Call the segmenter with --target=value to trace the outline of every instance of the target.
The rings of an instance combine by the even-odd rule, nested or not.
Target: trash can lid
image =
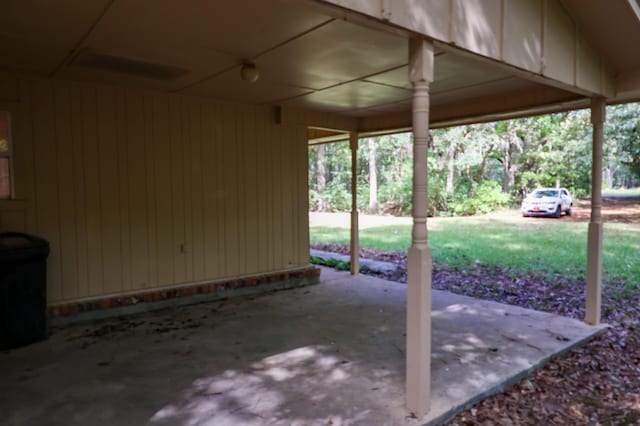
[[[49,245],[48,241],[42,238],[24,233],[14,232],[4,232],[0,234],[0,263],[4,261],[14,261],[21,258],[29,258],[35,256],[42,256],[46,258],[49,253]]]
[[[0,234],[0,249],[7,249],[12,248],[10,249],[29,247],[31,246],[31,240],[23,235],[8,235]]]

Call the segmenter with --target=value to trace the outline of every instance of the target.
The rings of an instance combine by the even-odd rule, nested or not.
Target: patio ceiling
[[[251,103],[280,105],[339,113],[355,117],[369,117],[410,111],[411,93],[407,77],[407,39],[400,35],[367,28],[327,16],[306,2],[249,0],[223,3],[198,0],[177,3],[172,0],[96,0],[89,2],[62,1],[53,3],[12,2],[4,6],[0,21],[0,68],[71,80],[94,81]],[[534,92],[544,87],[489,64],[438,49],[436,53],[435,80],[431,87],[432,109],[452,110],[452,106],[474,100],[478,106],[488,96],[503,98]],[[260,73],[259,81],[252,84],[240,79],[240,67],[244,61],[255,61]],[[577,95],[553,88],[553,101],[576,99]],[[483,111],[475,109],[466,113],[469,117]]]

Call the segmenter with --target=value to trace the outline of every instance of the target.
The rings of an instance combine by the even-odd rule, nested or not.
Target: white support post
[[[358,134],[355,132],[350,132],[349,138],[351,154],[351,191],[352,195],[351,216],[350,249],[350,271],[352,275],[357,275],[359,272],[359,228],[358,221],[357,198],[357,162]]]
[[[412,121],[413,131],[413,215],[412,242],[408,255],[407,309],[406,376],[406,402],[408,410],[420,419],[430,410],[431,348],[431,308],[432,254],[428,245],[427,222],[428,201],[427,192],[427,162],[429,131],[429,84],[433,79],[433,45],[429,42],[419,39],[411,39],[409,45],[409,76],[413,89]]]
[[[601,314],[601,292],[602,270],[602,234],[603,226],[601,213],[602,199],[602,174],[604,129],[604,123],[606,119],[606,103],[604,98],[593,98],[591,104],[591,121],[593,126],[592,149],[592,164],[591,215],[588,230],[586,293],[585,322],[594,325],[600,324]]]

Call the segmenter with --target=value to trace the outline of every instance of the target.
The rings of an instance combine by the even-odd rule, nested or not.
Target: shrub
[[[494,181],[485,181],[476,185],[472,185],[469,197],[459,197],[453,206],[453,210],[456,215],[468,215],[483,214],[491,212],[500,207],[506,206],[510,200],[510,196],[502,191],[500,185]]]

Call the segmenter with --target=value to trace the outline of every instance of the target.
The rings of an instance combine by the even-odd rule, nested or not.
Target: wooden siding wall
[[[14,127],[16,201],[0,201],[0,229],[33,232],[50,240],[52,249],[48,264],[48,303],[53,303],[177,284],[281,270],[308,264],[307,165],[307,128],[299,123],[275,124],[273,109],[225,103],[203,99],[81,83],[0,77],[0,107],[12,111]]]
[[[610,97],[614,96],[614,77],[610,69],[584,39],[577,26],[558,0],[424,0],[420,1],[392,0],[317,0],[320,2],[334,4],[369,16],[427,36],[441,42],[537,75],[546,77],[568,86],[567,89],[575,88]]]

